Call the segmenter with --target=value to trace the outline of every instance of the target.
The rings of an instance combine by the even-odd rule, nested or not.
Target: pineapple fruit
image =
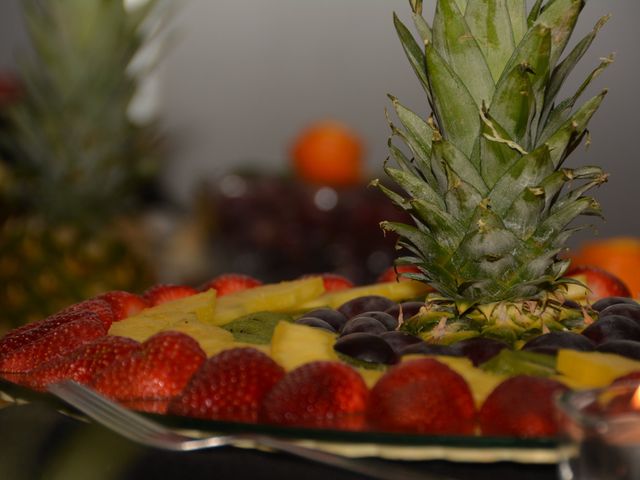
[[[138,79],[130,71],[133,58],[147,42],[149,35],[143,25],[157,2],[153,0],[133,11],[127,11],[121,1],[52,0],[46,2],[24,1],[24,12],[33,54],[21,61],[19,76],[23,87],[20,99],[0,111],[0,170],[3,180],[0,184],[0,283],[9,287],[0,291],[1,321],[5,328],[41,318],[65,306],[109,289],[141,290],[154,281],[153,270],[122,233],[124,223],[136,224],[130,215],[139,200],[141,188],[156,173],[158,152],[154,125],[135,125],[129,117],[128,110],[138,87]]]
[[[538,1],[528,14],[524,0],[495,1],[437,0],[435,16],[431,25],[422,17],[422,0],[411,0],[413,19],[420,38],[418,42],[396,16],[395,25],[406,54],[424,90],[432,112],[426,119],[401,104],[394,96],[390,98],[399,123],[390,120],[392,135],[388,148],[397,166],[385,165],[385,171],[403,191],[400,195],[374,182],[399,207],[410,214],[415,225],[383,222],[383,230],[399,234],[398,246],[406,253],[397,260],[398,265],[415,265],[419,271],[405,276],[433,286],[438,293],[430,296],[431,311],[422,318],[415,318],[413,328],[435,342],[449,343],[447,336],[487,335],[513,342],[551,330],[564,330],[580,324],[581,312],[563,306],[570,280],[562,277],[569,263],[560,256],[570,235],[581,228],[572,223],[579,215],[600,215],[600,205],[585,193],[606,181],[607,175],[597,166],[570,168],[564,162],[583,140],[589,141],[588,124],[606,95],[606,90],[579,106],[578,99],[588,85],[612,62],[611,56],[603,59],[571,97],[558,102],[558,94],[566,78],[590,46],[606,17],[565,56],[561,58],[585,1],[579,0]]]

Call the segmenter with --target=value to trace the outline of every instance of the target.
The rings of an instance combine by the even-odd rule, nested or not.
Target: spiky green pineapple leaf
[[[550,65],[555,65],[559,59],[563,52],[575,27],[579,15],[585,4],[585,0],[554,0],[547,3],[536,21],[537,24],[547,26],[551,31],[551,44]]]
[[[490,98],[495,86],[487,61],[462,14],[453,0],[441,0],[437,3],[433,26],[433,44],[438,52],[459,78],[468,78],[471,74],[475,76],[475,81],[467,84],[469,92],[479,107]]]
[[[516,45],[522,40],[527,30],[527,21],[526,0],[506,0],[507,9],[511,20],[511,27],[514,43]]]
[[[471,2],[465,13],[465,19],[477,43],[480,47],[490,69],[494,82],[498,82],[506,64],[510,58],[516,43],[514,37],[511,17],[505,0],[488,0],[480,2]]]
[[[428,71],[431,72],[431,88],[434,112],[439,125],[444,133],[444,138],[450,141],[467,156],[471,154],[480,128],[478,112],[478,108],[470,92],[461,80],[436,50],[432,44],[428,44],[425,49],[426,63]]]
[[[610,14],[599,19],[592,31],[582,39],[566,57],[563,61],[554,68],[545,93],[544,103],[540,117],[540,123],[545,124],[548,114],[551,110],[562,85],[592,44],[600,30],[610,19]]]

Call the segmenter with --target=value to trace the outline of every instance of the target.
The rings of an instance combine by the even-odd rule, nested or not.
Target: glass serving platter
[[[470,436],[442,436],[361,431],[332,430],[288,427],[260,424],[252,424],[207,420],[167,415],[143,414],[154,420],[178,430],[199,436],[205,436],[212,433],[229,433],[252,432],[285,438],[305,446],[351,457],[373,457],[397,460],[444,460],[458,462],[488,463],[505,461],[532,464],[555,464],[561,459],[561,446],[558,438],[523,439],[500,437]],[[53,395],[32,390],[4,380],[0,378],[0,400],[16,404],[40,402],[47,403],[62,413],[78,416],[78,412]],[[237,446],[255,448],[249,443]]]

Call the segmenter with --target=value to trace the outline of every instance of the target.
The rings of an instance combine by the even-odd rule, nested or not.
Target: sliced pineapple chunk
[[[164,327],[161,331],[169,330],[178,331],[187,334],[197,341],[208,356],[212,356],[224,350],[236,347],[233,335],[229,332],[219,327],[204,323],[198,320],[194,319],[183,318]]]
[[[566,383],[570,383],[576,388],[595,388],[607,386],[614,380],[619,377],[635,371],[640,371],[640,361],[634,360],[610,353],[594,352],[586,352],[562,349],[558,351],[557,362],[557,369],[563,376],[569,378]]]
[[[324,285],[321,277],[312,277],[303,279],[266,285],[223,296],[218,299],[213,317],[209,323],[216,325],[223,325],[241,316],[262,311],[268,311],[279,312],[297,310],[304,304],[311,301],[324,293]]]
[[[355,368],[362,377],[365,383],[369,389],[373,388],[373,387],[382,376],[386,373],[386,369],[371,369],[359,367]]]
[[[135,315],[112,324],[108,334],[128,337],[139,341],[143,341],[158,332],[167,329],[170,325],[182,322],[200,322],[209,323],[213,317],[216,300],[215,290],[208,291],[180,299],[164,303],[157,306],[145,309]]]
[[[287,371],[291,370],[306,363],[316,361],[335,361],[339,360],[337,355],[333,348],[337,336],[330,332],[313,327],[281,321],[275,328],[271,343],[271,357]]]
[[[422,297],[429,291],[429,287],[423,283],[409,280],[409,281],[378,283],[334,292],[330,292],[304,304],[301,308],[310,309],[325,306],[332,308],[336,308],[346,302],[358,297],[372,295],[377,295],[386,297],[394,301],[399,301]]]

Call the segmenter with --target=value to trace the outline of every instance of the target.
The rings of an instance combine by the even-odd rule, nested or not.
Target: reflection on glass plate
[[[557,439],[523,439],[471,436],[436,436],[360,431],[346,431],[285,427],[257,424],[246,424],[196,419],[182,417],[146,414],[151,418],[161,423],[193,434],[205,436],[213,432],[223,433],[256,432],[294,440],[304,446],[321,449],[351,457],[375,457],[402,460],[445,460],[459,462],[479,462],[486,463],[504,461],[525,463],[548,464],[557,463],[560,458],[561,450]],[[76,413],[73,409],[52,395],[31,390],[0,379],[0,400],[16,403],[33,402],[44,402],[64,413]]]

